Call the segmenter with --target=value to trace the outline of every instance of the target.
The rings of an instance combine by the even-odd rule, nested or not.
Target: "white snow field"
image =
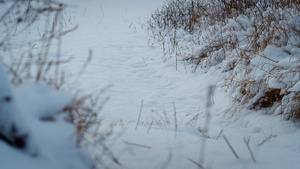
[[[220,81],[223,75],[221,71],[213,67],[206,73],[200,71],[192,72],[191,65],[178,64],[177,71],[175,58],[168,59],[164,58],[160,46],[149,46],[145,33],[141,25],[151,13],[163,4],[163,0],[62,0],[69,6],[63,14],[70,27],[78,24],[78,29],[63,38],[62,47],[62,55],[67,57],[74,56],[73,60],[66,65],[67,75],[71,80],[67,82],[71,88],[79,88],[86,92],[96,92],[112,84],[104,93],[111,98],[100,113],[103,118],[103,124],[109,126],[113,121],[115,125],[115,133],[105,141],[111,151],[121,164],[116,164],[113,160],[107,159],[104,165],[110,168],[139,169],[190,169],[194,168],[227,169],[298,169],[300,165],[300,130],[294,123],[282,120],[281,116],[266,115],[260,112],[243,115],[236,114],[232,117],[227,111],[231,104],[230,96],[226,94],[226,86]],[[71,131],[70,126],[61,119],[54,123],[45,126],[29,118],[36,118],[36,110],[32,110],[33,115],[28,118],[35,127],[33,133],[37,133],[38,149],[42,156],[33,157],[10,147],[0,141],[0,168],[8,169],[60,168],[65,169],[88,168],[90,162],[81,150],[77,150],[69,138],[73,134],[60,136],[58,140],[52,138],[60,129]],[[62,93],[47,96],[54,102],[47,104],[39,99],[38,91],[51,91],[41,83],[16,90],[16,94],[21,107],[33,108],[28,105],[41,101],[37,109],[50,108],[52,103],[59,111],[62,105],[54,101],[58,99],[66,105],[72,96]],[[93,58],[79,79],[75,78],[89,55],[90,50],[93,54]],[[30,90],[36,92],[28,102],[21,102]],[[208,95],[210,86],[216,86],[213,95]],[[102,154],[100,150],[94,149],[92,153],[97,155]],[[245,142],[249,141],[250,151]],[[236,158],[230,146],[235,150]],[[228,138],[229,145],[224,138]],[[211,107],[206,105],[211,102]],[[45,131],[49,133],[40,133]]]
[[[2,63],[0,63],[0,71],[1,75],[0,88],[1,106],[0,108],[1,136],[5,136],[14,147],[10,146],[1,138],[0,145],[0,160],[1,168],[6,169],[16,169],[20,168],[37,169],[45,168],[46,169],[51,169],[55,168],[59,169],[70,168],[78,169],[91,168],[93,165],[93,161],[86,152],[78,148],[74,135],[74,127],[70,124],[65,122],[65,116],[56,114],[59,112],[65,107],[71,104],[73,99],[72,95],[56,91],[49,88],[45,83],[40,83],[28,85],[24,85],[13,91],[12,90]],[[41,119],[50,117],[56,120],[50,122],[39,120]]]
[[[127,128],[122,135],[113,141],[111,148],[124,167],[137,169],[144,168],[198,168],[189,159],[199,162],[201,153],[201,144],[203,140],[199,131],[205,124],[208,85],[217,85],[213,100],[213,105],[211,109],[212,116],[210,121],[208,134],[210,138],[206,140],[205,157],[203,167],[216,169],[231,168],[259,168],[263,169],[270,168],[298,168],[300,164],[300,130],[290,122],[282,121],[280,116],[274,117],[260,114],[259,112],[242,117],[236,117],[230,118],[224,113],[230,104],[229,96],[225,95],[225,88],[218,81],[221,72],[212,68],[208,73],[191,73],[187,64],[187,69],[180,63],[176,72],[175,59],[164,61],[160,47],[151,48],[147,43],[144,31],[140,28],[139,19],[143,22],[156,8],[163,4],[162,0],[91,0],[87,1],[68,1],[69,4],[75,4],[66,12],[67,17],[74,18],[73,22],[79,24],[78,30],[64,38],[64,47],[67,55],[76,55],[70,70],[74,70],[85,60],[79,56],[86,56],[89,49],[93,49],[93,59],[79,83],[86,90],[94,91],[109,84],[113,85],[106,93],[111,97],[101,113],[107,122],[114,121],[118,122],[120,128]],[[243,138],[250,138],[250,145],[257,163],[254,163],[244,142]],[[222,136],[224,133],[239,157],[237,160]],[[174,106],[175,104],[178,127],[176,137],[175,128]],[[136,130],[142,99],[143,101],[140,124]],[[159,123],[151,125],[153,118]],[[198,114],[198,119],[192,120]]]

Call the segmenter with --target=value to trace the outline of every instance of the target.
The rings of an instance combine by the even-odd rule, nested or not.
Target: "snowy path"
[[[197,131],[198,127],[202,127],[205,119],[205,107],[207,99],[207,88],[209,84],[222,85],[218,83],[218,70],[202,74],[186,72],[182,64],[176,72],[174,59],[163,63],[160,50],[149,47],[138,22],[139,17],[143,19],[164,2],[160,0],[113,0],[96,0],[78,1],[68,0],[70,7],[66,13],[65,19],[74,24],[79,23],[79,29],[66,36],[63,45],[63,54],[67,56],[75,56],[69,69],[75,76],[85,61],[89,50],[93,50],[93,58],[86,71],[79,81],[72,84],[90,92],[95,92],[110,84],[114,85],[105,93],[111,97],[101,113],[107,122],[124,120],[127,130],[122,137],[116,143],[112,149],[126,168],[162,168],[165,164],[165,168],[192,168],[196,166],[186,159],[188,158],[198,161],[200,153],[201,134]],[[293,126],[289,126],[289,122],[280,122],[280,117],[272,117],[259,114],[253,114],[238,120],[224,118],[222,113],[229,104],[229,99],[219,87],[214,98],[213,116],[211,121],[209,134],[211,138],[207,140],[205,167],[210,167],[214,169],[231,168],[270,168],[274,169],[287,167],[294,168],[299,164],[299,145],[295,140],[299,139],[299,132]],[[163,116],[163,112],[166,112],[171,124],[162,129],[157,126],[153,126],[147,135],[148,126],[134,130],[140,108],[141,100],[144,100],[141,122],[149,122],[158,117],[155,112]],[[223,139],[218,137],[221,131],[227,136],[241,158],[237,161]],[[251,135],[251,145],[258,163],[254,164],[242,139]],[[179,126],[177,140],[174,136],[174,116],[173,103],[176,107]],[[199,120],[194,128],[187,127],[186,123],[199,113]],[[258,146],[270,133],[274,135],[264,146]],[[132,146],[128,146],[128,142],[136,143],[150,147],[150,149]],[[168,163],[169,153],[173,156]]]
[[[77,32],[79,36],[71,36],[72,40],[66,39],[67,42],[76,42],[80,44],[73,46],[78,46],[85,45],[78,49],[71,49],[75,56],[82,55],[87,56],[88,50],[93,49],[93,59],[82,79],[83,79],[83,86],[91,91],[96,91],[112,83],[113,87],[107,92],[111,99],[106,105],[102,113],[109,117],[113,120],[120,119],[125,117],[132,118],[133,113],[138,111],[141,100],[146,96],[141,93],[151,91],[155,82],[151,82],[151,77],[156,70],[150,70],[144,65],[143,58],[147,58],[153,55],[153,51],[147,46],[142,32],[137,33],[136,31],[140,26],[136,23],[138,19],[134,13],[140,9],[143,3],[139,4],[140,1],[136,3],[130,3],[124,4],[119,1],[106,1],[100,1],[96,3],[89,0],[90,4],[82,3],[87,7],[81,7],[78,11],[80,17],[76,16],[76,21],[80,19],[80,26]],[[153,1],[147,5],[155,4]],[[84,23],[82,25],[81,19]]]
[[[185,111],[193,113],[198,110],[201,104],[201,97],[206,96],[202,89],[198,92],[188,90],[191,88],[202,87],[201,83],[186,82],[187,79],[180,72],[176,72],[174,64],[164,64],[162,59],[160,59],[161,54],[158,50],[154,50],[148,46],[143,31],[138,23],[139,17],[143,19],[152,11],[161,4],[161,0],[151,1],[129,1],[125,4],[120,1],[108,1],[97,1],[99,2],[88,1],[89,3],[84,2],[79,9],[75,8],[78,15],[74,17],[74,22],[79,22],[79,29],[64,39],[67,50],[67,55],[72,55],[76,56],[74,63],[80,65],[72,67],[78,69],[88,55],[88,49],[93,49],[93,59],[86,72],[81,80],[81,85],[86,89],[92,91],[96,91],[109,84],[114,85],[107,93],[111,98],[105,107],[104,114],[114,120],[124,118],[128,120],[136,119],[140,108],[141,100],[144,100],[143,112],[150,113],[151,108],[161,112],[164,108],[173,107],[172,103],[184,105]],[[182,85],[181,91],[175,90],[175,85]],[[194,103],[187,103],[192,100],[185,97],[193,97]],[[191,104],[191,109],[187,110],[187,104]],[[192,87],[185,84],[194,85]]]

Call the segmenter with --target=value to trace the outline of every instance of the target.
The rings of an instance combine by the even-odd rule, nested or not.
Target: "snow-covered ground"
[[[0,71],[1,75],[0,88],[1,105],[0,110],[1,114],[0,118],[1,126],[1,135],[8,139],[5,143],[3,137],[1,137],[0,146],[1,151],[0,156],[0,160],[1,168],[6,169],[16,169],[20,168],[41,169],[39,168],[51,169],[55,168],[59,169],[70,168],[79,169],[90,168],[93,166],[93,162],[87,153],[80,149],[76,146],[75,132],[74,127],[65,121],[65,115],[57,114],[62,111],[63,108],[71,104],[73,99],[72,95],[56,91],[49,88],[45,83],[40,83],[22,86],[12,92],[8,79],[5,74],[3,63],[0,63]],[[8,146],[8,142],[14,146]]]
[[[101,113],[105,116],[105,120],[119,122],[120,128],[124,127],[127,129],[111,148],[126,168],[159,168],[167,165],[163,168],[196,168],[198,167],[187,159],[199,161],[201,149],[202,136],[198,129],[204,128],[208,86],[213,85],[217,86],[213,100],[214,105],[211,109],[212,117],[209,127],[204,166],[206,168],[297,168],[300,164],[299,130],[290,122],[282,121],[280,116],[274,117],[260,114],[260,112],[242,117],[236,118],[229,118],[224,113],[230,104],[229,97],[223,92],[226,88],[221,88],[222,84],[218,83],[221,73],[213,69],[206,73],[191,73],[189,64],[185,70],[184,65],[180,64],[177,72],[174,59],[163,62],[160,46],[154,49],[147,45],[144,32],[140,27],[139,20],[143,21],[163,2],[159,0],[154,1],[116,0],[102,0],[104,1],[70,2],[76,6],[65,14],[79,23],[79,29],[64,39],[65,43],[66,54],[78,56],[87,55],[88,48],[93,50],[93,60],[81,80],[81,85],[91,91],[96,90],[108,84],[114,85],[106,92],[111,98]],[[243,139],[250,137],[250,145],[257,163],[253,162]],[[222,137],[224,133],[240,158],[237,160]],[[140,126],[135,130],[142,99],[143,101]],[[176,108],[178,125],[176,138],[175,131],[174,104]],[[148,132],[149,127],[153,119],[161,121],[160,125],[153,124]],[[189,125],[187,123],[199,114],[195,124]],[[148,146],[142,147],[133,145],[127,143],[133,143]],[[80,64],[80,57],[73,62]],[[171,124],[163,124],[169,120]],[[172,158],[168,161],[169,153]],[[78,66],[72,65],[73,69]]]
[[[64,14],[69,26],[78,24],[78,29],[64,37],[62,45],[62,55],[75,57],[67,67],[70,87],[77,87],[82,89],[86,92],[95,92],[109,85],[113,85],[105,92],[111,98],[100,113],[104,120],[104,124],[116,123],[115,130],[115,135],[106,141],[111,150],[121,163],[121,167],[111,161],[105,161],[112,168],[148,169],[160,168],[181,169],[200,168],[191,161],[197,162],[202,161],[201,165],[205,168],[220,169],[228,168],[279,169],[284,168],[297,169],[300,165],[300,133],[299,128],[290,122],[282,120],[280,115],[275,117],[262,114],[260,111],[243,116],[232,116],[226,111],[230,106],[230,97],[225,93],[226,89],[221,81],[223,75],[221,71],[213,67],[206,73],[200,71],[192,73],[191,65],[178,64],[178,70],[176,70],[176,63],[174,58],[167,60],[163,59],[160,46],[149,46],[143,29],[140,24],[158,7],[163,4],[163,0],[64,0],[68,7]],[[36,167],[51,164],[51,160],[60,149],[52,147],[49,142],[49,147],[43,151],[50,151],[49,158],[36,160],[23,158],[22,165],[26,161]],[[4,150],[10,155],[2,154],[0,165],[4,163],[7,168],[18,168],[15,163],[10,165],[17,155],[14,151]],[[88,56],[89,50],[92,50],[93,58],[83,75],[78,79],[73,77],[77,75]],[[249,139],[249,145],[256,161],[255,163],[243,139]],[[212,99],[208,94],[208,90],[211,85],[216,87]],[[225,140],[225,135],[239,158],[235,157]],[[207,112],[211,113],[211,118],[207,121]],[[212,102],[212,107],[207,107],[207,102]],[[93,153],[102,154],[95,149]],[[7,148],[1,142],[1,147]],[[142,114],[139,122],[139,113]],[[56,165],[46,166],[52,168]],[[73,168],[68,166],[62,166],[68,168]],[[208,127],[208,131],[204,130]]]

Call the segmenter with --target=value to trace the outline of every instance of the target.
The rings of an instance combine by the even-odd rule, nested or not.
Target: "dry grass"
[[[258,99],[258,100],[253,103],[253,107],[251,108],[257,109],[268,108],[273,106],[274,104],[274,103],[278,102],[282,100],[283,96],[283,95],[279,93],[281,93],[281,89],[272,88],[268,88],[270,89],[267,89],[263,96]]]
[[[299,55],[300,47],[300,29],[299,25],[300,9],[300,0],[291,1],[269,0],[257,1],[259,0],[215,0],[211,1],[197,0],[174,0],[165,2],[164,6],[153,13],[147,24],[147,29],[151,43],[160,43],[165,55],[169,55],[170,58],[176,56],[176,61],[188,62],[192,64],[195,71],[200,68],[206,70],[213,66],[219,65],[228,75],[226,79],[226,85],[235,88],[234,97],[235,102],[233,106],[234,113],[246,108],[258,110],[265,109],[273,109],[279,106],[281,107],[281,114],[287,115],[287,119],[299,120],[298,103],[298,92],[286,92],[298,82],[298,78],[290,78],[294,80],[287,80],[287,77],[295,77],[299,76],[299,60],[295,59]],[[271,46],[281,50],[284,56],[291,58],[290,62],[293,66],[283,66],[278,63],[277,59],[264,53]],[[271,79],[275,79],[280,83],[285,84],[285,89],[281,88],[271,87],[269,85]],[[263,79],[258,78],[258,71],[266,77]]]
[[[2,2],[11,7],[0,14],[0,22],[5,26],[0,36],[0,49],[2,52],[0,56],[4,61],[5,65],[9,72],[9,78],[14,86],[18,86],[27,83],[43,82],[57,90],[74,93],[74,104],[69,107],[65,107],[62,113],[67,113],[68,117],[66,120],[74,125],[76,138],[78,146],[88,150],[98,149],[101,154],[93,154],[97,167],[102,168],[109,168],[108,160],[120,167],[121,164],[110,150],[110,147],[105,144],[106,139],[110,137],[114,131],[113,124],[103,130],[101,115],[100,112],[109,98],[105,96],[105,92],[110,86],[105,87],[97,93],[93,94],[83,94],[83,92],[73,90],[68,87],[68,79],[64,74],[68,71],[64,69],[66,63],[68,65],[72,58],[67,58],[61,54],[61,48],[63,36],[75,30],[77,26],[68,27],[67,21],[64,19],[63,12],[67,6],[62,3],[58,3],[54,1],[46,1],[32,0],[24,1]],[[13,44],[13,39],[25,33],[30,33],[37,28],[38,39],[27,39],[22,48]],[[82,74],[92,57],[92,50],[90,53],[79,74]],[[41,30],[36,22],[40,20],[45,21],[45,26]],[[42,120],[52,121],[55,119],[43,119]],[[20,48],[22,51],[15,50]],[[54,55],[52,51],[56,51]]]

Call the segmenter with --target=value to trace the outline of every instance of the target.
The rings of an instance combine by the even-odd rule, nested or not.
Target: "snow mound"
[[[1,148],[0,158],[1,168],[10,168],[15,169],[20,168],[43,169],[70,169],[83,169],[92,168],[93,163],[87,154],[76,145],[76,134],[73,126],[65,120],[66,114],[61,113],[64,108],[71,105],[74,98],[69,94],[54,90],[50,88],[44,83],[40,83],[24,85],[12,91],[11,86],[8,80],[3,64],[1,62],[0,67],[0,114],[0,150]]]

